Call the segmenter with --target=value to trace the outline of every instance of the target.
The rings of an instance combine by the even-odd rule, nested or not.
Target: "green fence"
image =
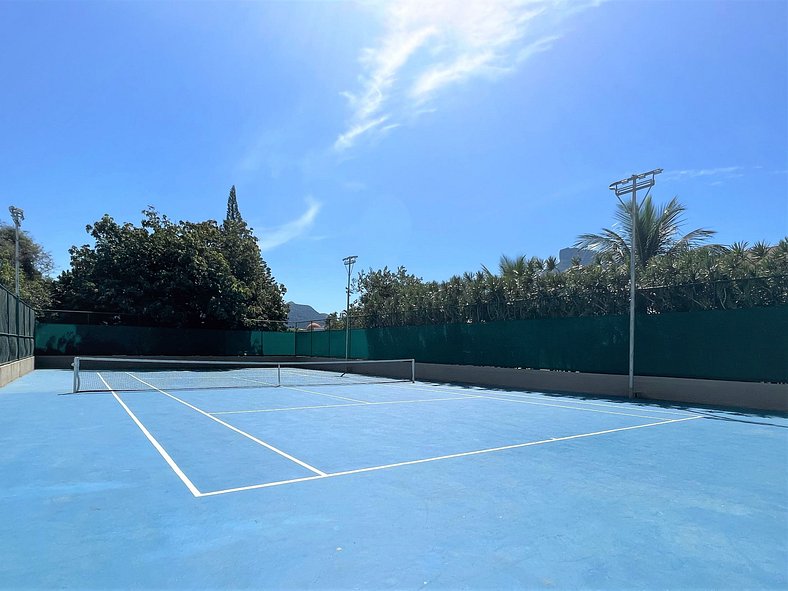
[[[190,356],[257,355],[286,356],[295,354],[294,333],[245,330],[179,329],[175,328],[70,324],[54,324],[38,322],[36,326],[35,355],[69,355]]]
[[[645,375],[766,382],[788,382],[788,306],[772,306],[760,308],[682,312],[638,316],[636,326],[635,353],[635,374]]]
[[[628,316],[623,316],[587,317],[504,321],[475,324],[471,323],[360,329],[351,329],[351,357],[368,359],[413,358],[420,362],[515,367],[600,373],[623,374],[628,373]],[[772,306],[759,308],[678,312],[636,316],[635,374],[642,375],[764,382],[788,382],[788,306]],[[344,355],[344,331],[297,333],[297,348],[300,355],[340,357]]]
[[[6,363],[32,356],[34,352],[34,336],[35,314],[32,308],[20,300],[5,288],[0,285],[0,364]]]
[[[350,357],[360,359],[415,358],[418,362],[528,368],[614,374],[626,374],[628,370],[628,317],[624,315],[487,322],[358,329],[350,330]],[[767,382],[788,382],[788,306],[771,306],[762,308],[693,311],[637,316],[636,321],[635,374],[642,375]],[[253,330],[221,330],[39,323],[36,334],[36,354],[103,355],[291,355],[344,358],[345,354],[345,330],[321,330],[290,332],[268,332]]]

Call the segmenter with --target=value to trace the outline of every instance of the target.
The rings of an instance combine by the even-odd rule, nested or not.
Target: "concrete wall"
[[[0,388],[22,376],[34,370],[34,357],[27,357],[27,358],[6,363],[0,366]]]
[[[418,363],[416,369],[417,380],[424,381],[451,382],[502,388],[626,397],[628,392],[628,376],[616,375],[487,367],[429,364]],[[641,376],[635,376],[635,389],[637,398],[705,405],[784,412],[788,412],[788,384],[778,384]]]

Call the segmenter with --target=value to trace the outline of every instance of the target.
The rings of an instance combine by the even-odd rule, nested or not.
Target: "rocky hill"
[[[297,322],[299,327],[304,328],[308,321],[315,321],[322,322],[327,316],[327,314],[318,312],[315,309],[308,305],[295,303],[291,301],[292,302],[288,302],[289,307],[288,320],[288,326],[295,327]]]

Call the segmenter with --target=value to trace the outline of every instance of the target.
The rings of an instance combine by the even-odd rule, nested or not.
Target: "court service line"
[[[320,476],[325,476],[326,473],[287,453],[266,442],[261,440],[246,432],[241,430],[236,427],[217,418],[205,411],[167,392],[152,385],[129,372],[123,372],[128,375],[155,390],[192,409],[218,423],[270,450]]]
[[[625,416],[650,419],[661,418],[651,415],[627,413],[572,406],[542,402],[538,402],[529,400],[514,398],[505,398],[487,395],[481,395],[479,398],[517,403],[551,407],[587,412]],[[413,389],[428,391],[436,391],[433,389],[414,387]],[[440,390],[443,391],[451,391],[449,390]]]
[[[624,431],[688,421],[703,418],[698,416],[676,419],[670,419],[657,422],[568,436],[547,439],[536,441],[497,447],[408,461],[324,474],[323,476],[314,476],[226,489],[203,493],[199,496],[205,497],[271,487],[301,482],[389,469],[412,465],[483,454],[577,439],[586,438]]]
[[[623,404],[632,404],[631,400],[624,399],[620,402],[606,402],[599,400],[576,400],[569,396],[561,397],[563,402],[567,404],[573,404],[589,406],[599,406],[605,408],[618,408]],[[511,396],[525,398],[532,400],[544,400],[545,394],[538,392],[533,392],[513,391],[511,392],[497,392],[496,395],[501,396]],[[656,413],[670,416],[681,417],[689,416],[690,412],[677,410],[669,410],[661,408],[653,408],[650,406],[643,412]],[[454,388],[437,385],[435,389],[445,392],[456,392]],[[640,402],[648,402],[643,399],[639,399]],[[661,418],[655,415],[654,419]],[[480,390],[489,392],[489,390]]]
[[[619,408],[624,404],[630,405],[634,403],[630,400],[626,399],[619,403],[613,402],[603,402],[579,400],[575,400],[562,397],[564,403],[568,403],[591,406],[597,406],[605,408]],[[642,410],[649,413],[657,413],[670,416],[685,417],[690,416],[691,412],[683,411],[670,410],[659,408],[652,408],[650,405],[643,409],[640,405],[636,405],[636,408],[631,410]],[[530,400],[542,400],[546,397],[541,394],[534,394],[530,395],[526,392],[500,392],[495,394],[529,399]]]
[[[367,402],[360,404],[353,403],[294,407],[288,407],[265,409],[237,410],[233,411],[221,411],[211,412],[212,415],[239,414],[291,411],[330,408],[351,407],[381,405],[420,403],[456,400],[481,399],[486,397],[482,396],[469,397],[471,396],[465,396],[461,397],[454,397],[410,400]]]
[[[279,386],[276,384],[272,384],[268,382],[235,376],[229,376],[234,379],[267,385],[273,387],[285,388],[298,390],[309,393],[335,399],[350,401],[362,404],[367,404],[367,401],[334,395],[298,388],[291,386]]]
[[[170,467],[186,486],[192,494],[196,497],[202,496],[202,494],[180,468],[164,448],[159,443],[130,409],[107,383],[98,371],[97,375],[109,390],[117,401],[163,458]]]
[[[457,393],[463,395],[455,388],[438,385],[425,388],[411,386],[404,384],[385,384],[393,387],[397,387],[407,389],[418,389],[428,391],[436,391]],[[593,406],[598,406],[606,408],[616,408],[622,403],[608,403],[596,401],[585,401],[579,400],[565,399],[561,402],[580,405]],[[530,396],[525,392],[496,392],[496,396],[509,396],[525,398],[532,400],[544,400],[544,396],[537,393]],[[649,408],[643,412],[664,414],[672,416],[686,417],[690,413],[686,412]],[[472,390],[479,392],[489,392],[489,390]],[[657,416],[647,418],[661,418]],[[479,395],[482,397],[488,397],[484,395]]]
[[[282,388],[299,391],[321,396],[343,400],[355,402],[363,405],[366,404],[372,404],[368,401],[334,395],[326,394],[321,392],[310,390],[304,388],[293,386],[279,386]]]

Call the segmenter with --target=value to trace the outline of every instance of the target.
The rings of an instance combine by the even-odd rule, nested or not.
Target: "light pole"
[[[18,299],[20,294],[19,271],[19,230],[21,222],[24,220],[24,214],[23,210],[14,206],[10,206],[9,210],[15,226],[15,293]]]
[[[355,254],[347,257],[343,258],[343,264],[347,267],[348,279],[346,294],[347,294],[346,315],[346,335],[345,344],[346,354],[345,358],[349,360],[350,341],[349,336],[350,332],[350,297],[351,277],[352,269],[358,257]]]
[[[635,322],[635,298],[636,286],[635,261],[636,257],[637,201],[636,194],[639,189],[650,189],[655,183],[655,175],[660,174],[663,169],[655,169],[645,173],[635,174],[629,177],[610,184],[609,189],[614,191],[617,197],[622,204],[621,195],[631,193],[630,213],[631,217],[630,257],[630,299],[629,322],[629,358],[628,381],[628,394],[630,398],[634,398],[634,344]]]

